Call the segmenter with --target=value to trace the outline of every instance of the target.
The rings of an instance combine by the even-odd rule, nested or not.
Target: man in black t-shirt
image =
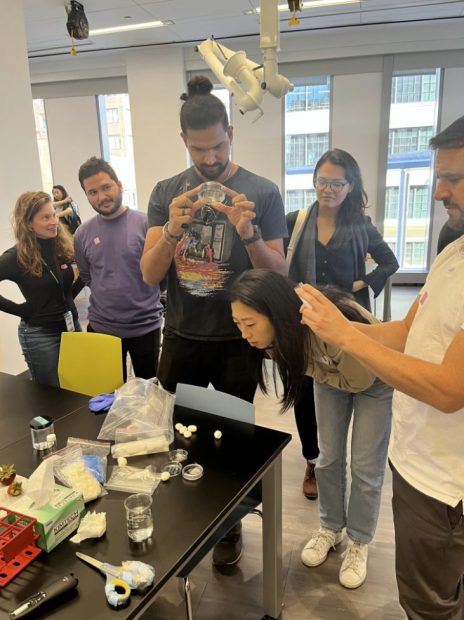
[[[208,78],[200,77],[190,80],[180,116],[182,136],[194,166],[177,175],[158,183],[151,194],[148,210],[148,229],[141,265],[144,280],[153,286],[167,276],[167,303],[165,329],[157,377],[166,390],[175,391],[178,382],[206,387],[211,383],[214,388],[252,402],[257,384],[257,361],[252,347],[243,340],[232,320],[227,291],[236,277],[248,268],[263,267],[286,273],[282,238],[287,235],[283,203],[276,185],[244,169],[229,160],[233,133],[224,104],[211,93],[212,85]],[[240,522],[215,549],[212,560],[217,566],[237,563],[241,554]],[[222,185],[224,200],[208,204],[198,196],[200,185],[210,180]]]

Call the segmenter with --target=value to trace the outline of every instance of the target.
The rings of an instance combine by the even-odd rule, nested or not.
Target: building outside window
[[[100,129],[103,157],[113,167],[122,183],[124,190],[123,200],[125,205],[133,209],[138,209],[135,172],[130,107],[130,101],[127,93],[98,95],[97,99],[99,113]],[[107,125],[110,125],[110,133]]]
[[[399,200],[399,187],[386,187],[385,210],[385,220],[395,220],[398,218]]]
[[[423,219],[428,218],[430,197],[430,191],[428,186],[409,186],[408,209],[408,218],[413,219]]]
[[[395,76],[392,85],[392,103],[407,103],[429,101],[435,102],[436,96],[436,76],[433,74],[425,74],[423,75],[403,75]]]
[[[316,193],[314,189],[308,190],[288,190],[286,194],[286,211],[289,212],[295,211],[305,207],[309,207],[316,199]]]
[[[315,193],[313,187],[313,174],[315,165],[322,154],[330,148],[330,105],[331,83],[330,76],[315,76],[298,80],[293,91],[287,94],[285,98],[285,205],[286,213],[310,206],[315,199]]]
[[[50,194],[53,186],[53,177],[50,152],[44,99],[34,99],[33,104],[36,132],[36,136],[38,148],[43,190]]]
[[[428,268],[429,230],[431,219],[433,171],[433,156],[428,145],[430,138],[436,133],[437,125],[439,81],[440,75],[439,70],[432,70],[419,73],[410,73],[395,74],[392,79],[392,85],[389,130],[389,140],[386,182],[384,237],[388,244],[393,248],[400,264],[400,271],[425,272]]]
[[[106,110],[107,122],[110,123],[118,123],[119,121],[119,112],[118,108],[107,108]]]
[[[110,150],[111,151],[121,150],[121,136],[119,135],[110,135],[109,134],[108,139]]]

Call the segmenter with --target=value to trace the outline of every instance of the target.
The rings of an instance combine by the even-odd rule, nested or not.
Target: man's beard
[[[218,179],[225,171],[229,165],[230,161],[231,160],[227,160],[225,164],[216,164],[214,167],[201,165],[196,167],[202,176],[212,181]]]
[[[115,199],[114,199],[112,208],[109,210],[103,208],[98,207],[100,206],[94,207],[97,212],[105,216],[110,216],[114,214],[121,208],[123,198],[122,193],[121,191]]]
[[[444,207],[451,206],[453,213],[458,212],[460,213],[458,218],[453,217],[450,212],[449,214],[448,212],[449,218],[447,223],[448,227],[454,230],[464,230],[464,211],[460,207],[453,205],[448,201],[444,200]]]

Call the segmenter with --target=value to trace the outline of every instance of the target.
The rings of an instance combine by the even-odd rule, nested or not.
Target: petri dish
[[[207,182],[202,184],[199,194],[199,198],[203,200],[208,204],[215,202],[222,202],[225,198],[225,194],[220,183],[214,182]]]
[[[172,462],[182,462],[188,459],[188,451],[183,449],[176,449],[174,450],[173,450],[168,453],[169,461]]]
[[[178,462],[170,462],[168,463],[162,467],[161,471],[164,472],[168,472],[172,478],[173,477],[178,476],[182,471],[182,467],[180,463]]]
[[[203,468],[200,464],[196,463],[192,463],[184,467],[182,473],[183,478],[187,480],[197,480],[203,476]]]

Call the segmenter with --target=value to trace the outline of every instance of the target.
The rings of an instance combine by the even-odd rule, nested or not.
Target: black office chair
[[[229,418],[235,420],[252,424],[255,424],[255,409],[253,404],[228,394],[212,389],[178,383],[176,391],[176,404]],[[257,507],[262,503],[261,484],[259,482],[225,520],[215,533],[215,535],[199,549],[185,567],[179,572],[178,577],[183,580],[183,586],[187,620],[193,620],[193,614],[189,574],[212,548],[228,533],[233,526],[250,513],[259,515],[262,519],[262,512]]]

